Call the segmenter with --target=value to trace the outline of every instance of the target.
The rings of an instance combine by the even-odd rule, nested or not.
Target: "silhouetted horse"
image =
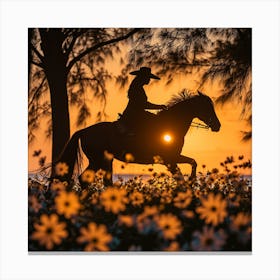
[[[112,184],[112,164],[113,158],[105,155],[113,154],[116,159],[123,161],[127,161],[127,154],[133,155],[129,160],[134,163],[149,164],[154,163],[154,157],[158,156],[162,159],[164,163],[173,174],[179,170],[177,163],[187,163],[192,166],[191,177],[196,176],[196,170],[197,164],[195,160],[180,154],[184,144],[184,137],[188,131],[194,118],[198,118],[211,128],[212,131],[219,131],[221,125],[216,115],[212,100],[207,96],[199,92],[199,94],[191,97],[178,98],[169,105],[167,110],[161,111],[139,131],[138,130],[135,137],[128,137],[120,134],[117,126],[117,122],[102,122],[78,131],[74,134],[66,146],[59,161],[64,162],[68,165],[69,171],[67,175],[64,179],[71,179],[77,157],[77,153],[79,146],[79,139],[83,151],[89,160],[89,164],[87,168],[96,171],[100,169],[105,170],[107,173],[105,184]],[[135,120],[136,123],[142,120]]]

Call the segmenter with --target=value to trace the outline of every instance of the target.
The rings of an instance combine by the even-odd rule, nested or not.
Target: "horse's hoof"
[[[191,175],[188,179],[188,180],[193,182],[194,181],[196,180],[196,175]]]
[[[175,173],[173,176],[173,178],[177,181],[185,181],[184,175],[181,173]]]

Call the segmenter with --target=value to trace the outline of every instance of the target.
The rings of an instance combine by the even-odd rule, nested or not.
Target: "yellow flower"
[[[119,215],[118,219],[118,223],[121,225],[124,225],[128,227],[132,227],[134,222],[133,223],[133,219],[132,216],[128,215]]]
[[[55,171],[56,175],[61,176],[63,176],[67,174],[69,169],[68,165],[64,162],[58,162],[55,166]]]
[[[241,199],[240,196],[232,192],[230,192],[227,197],[229,202],[229,205],[235,207],[239,207]]]
[[[31,207],[34,211],[35,212],[37,213],[41,208],[42,206],[39,202],[37,197],[34,195],[32,195],[28,197],[28,201],[29,207]]]
[[[252,223],[251,218],[251,214],[247,213],[240,212],[235,216],[231,216],[231,222],[230,227],[231,231],[232,231],[237,234],[238,241],[239,241],[244,244],[245,244],[251,241],[252,236],[252,232],[251,223]]]
[[[251,216],[252,215],[248,214],[242,212],[240,212],[235,216],[237,217],[232,217],[232,221],[231,228],[233,231],[239,231],[244,229],[247,228],[247,229],[250,228],[251,222]]]
[[[196,208],[196,212],[199,213],[201,219],[204,219],[207,224],[211,224],[215,226],[223,222],[227,214],[226,207],[226,201],[222,198],[221,194],[213,195],[215,194],[211,193],[206,197],[208,198],[201,198],[201,203],[202,205]]]
[[[219,231],[214,231],[214,228],[204,226],[202,232],[195,231],[193,234],[193,239],[191,243],[192,248],[193,250],[204,251],[214,251],[221,250],[226,241],[226,235],[222,229],[218,230]]]
[[[130,153],[126,153],[125,156],[125,161],[129,163],[129,162],[133,162],[135,160],[134,156]]]
[[[168,204],[172,202],[172,195],[170,191],[165,190],[165,192],[164,190],[161,194],[160,202],[164,204]]]
[[[147,203],[151,201],[153,199],[151,195],[152,194],[144,194],[144,199]]]
[[[28,179],[28,189],[36,189],[40,191],[45,191],[46,189],[46,187],[44,183],[39,181],[35,179],[35,180],[32,179]]]
[[[105,170],[100,169],[95,173],[97,174],[95,174],[97,178],[101,179],[105,176],[106,172]]]
[[[63,238],[66,238],[68,235],[68,233],[65,228],[66,228],[66,223],[62,222],[59,222],[58,217],[56,214],[52,214],[49,216],[45,214],[43,214],[40,218],[40,223],[38,224],[34,224],[34,227],[36,231],[31,235],[31,238],[38,241],[40,245],[45,246],[47,250],[51,250],[54,246],[55,244],[57,245],[61,244]]]
[[[95,174],[93,170],[89,169],[88,169],[84,171],[81,176],[81,180],[86,183],[93,183],[95,176]]]
[[[201,196],[201,190],[199,189],[195,189],[194,192],[195,197],[198,198]]]
[[[174,241],[172,241],[168,247],[164,248],[164,251],[178,251],[180,250],[180,246],[178,242]]]
[[[91,195],[93,196],[90,197],[90,202],[93,204],[97,205],[99,201],[99,194],[95,193]]]
[[[156,219],[156,222],[159,228],[162,232],[164,238],[169,239],[175,239],[177,235],[181,233],[182,231],[182,225],[180,221],[177,217],[170,213],[166,213],[168,214],[163,214],[159,215]]]
[[[56,179],[55,178],[51,184],[51,189],[55,191],[65,191],[68,184],[66,181],[62,182],[60,180]]]
[[[195,218],[193,217],[195,216],[193,211],[189,210],[185,210],[183,211],[182,212],[183,216],[184,216],[189,219]]]
[[[62,214],[63,215],[67,218],[71,218],[72,215],[76,215],[78,212],[81,206],[77,195],[75,193],[71,192],[67,192],[63,191],[65,192],[60,192],[58,196],[55,198],[55,202],[57,211],[58,214]]]
[[[112,179],[112,173],[109,171],[108,170],[105,174],[104,178],[108,180]]]
[[[142,213],[138,215],[136,220],[137,222],[137,226],[138,230],[142,231],[144,228],[148,227],[154,222],[154,218],[157,216],[159,211],[157,207],[155,206],[145,206],[143,213]]]
[[[86,251],[108,251],[109,249],[108,245],[111,241],[112,240],[112,236],[107,232],[107,229],[105,225],[98,225],[94,222],[90,222],[87,227],[82,227],[80,230],[81,235],[77,238],[77,242],[80,243],[86,243],[86,245],[84,249]]]
[[[89,196],[89,191],[85,189],[83,190],[82,191],[79,196],[80,200],[80,201],[87,200],[88,200],[90,195]]]
[[[179,192],[175,198],[174,199],[174,206],[178,208],[183,209],[185,208],[191,203],[192,199],[192,191],[190,190],[185,191],[187,192]]]
[[[156,164],[163,164],[164,162],[162,158],[158,155],[153,157],[153,162]]]
[[[143,213],[139,215],[139,217],[141,216],[143,218],[151,218],[156,215],[158,214],[158,208],[155,206],[145,206],[144,209]]]
[[[104,152],[104,158],[109,161],[113,160],[114,159],[114,155],[111,153],[109,153],[106,149]]]
[[[126,203],[128,202],[128,198],[126,196],[126,191],[123,189],[118,189],[111,187],[110,187],[101,193],[100,198],[101,203],[105,209],[105,211],[112,212],[115,214],[119,213],[120,211],[124,211],[126,207]]]
[[[131,201],[131,204],[134,206],[139,206],[144,202],[144,198],[143,194],[137,191],[135,191],[131,193],[129,197]]]
[[[212,174],[206,178],[205,182],[208,186],[208,187],[212,188],[213,187],[216,180],[217,179],[215,174]]]

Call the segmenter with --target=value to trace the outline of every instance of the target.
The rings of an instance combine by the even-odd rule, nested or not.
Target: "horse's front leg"
[[[168,169],[171,172],[175,179],[175,177],[178,179],[184,179],[184,177],[179,167],[178,166],[175,162],[170,162],[166,165]]]
[[[196,173],[197,165],[196,161],[192,158],[181,155],[179,155],[179,156],[175,158],[175,162],[171,163],[168,164],[168,170],[173,174],[182,174],[177,164],[180,163],[185,163],[190,164],[192,168],[191,173],[190,179],[192,179],[196,177]]]
[[[196,173],[197,165],[196,161],[192,158],[181,155],[180,155],[177,161],[177,163],[186,163],[191,165],[192,171],[191,169],[191,174],[190,179],[192,179],[196,177]]]

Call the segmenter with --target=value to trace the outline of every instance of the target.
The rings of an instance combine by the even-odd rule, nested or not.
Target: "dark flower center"
[[[53,228],[50,227],[46,229],[46,233],[48,234],[52,234],[53,232]]]
[[[170,230],[170,224],[169,226],[168,224],[164,226],[164,229],[168,230],[169,228]]]
[[[247,225],[239,225],[239,230],[241,231],[245,231],[247,229]]]
[[[217,210],[216,206],[212,206],[211,209],[212,212],[215,212]]]
[[[208,246],[212,245],[213,243],[213,239],[212,238],[208,238],[205,240],[205,244]]]
[[[92,237],[92,243],[96,243],[95,244],[98,242],[98,238],[94,237],[93,239]]]

